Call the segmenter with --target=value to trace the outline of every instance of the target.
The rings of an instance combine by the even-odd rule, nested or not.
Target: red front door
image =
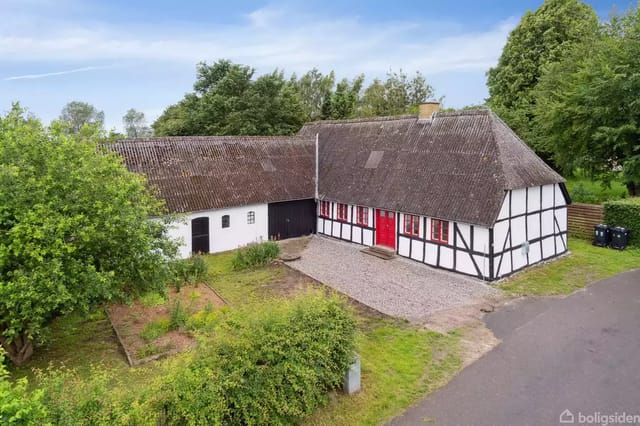
[[[391,211],[380,210],[376,210],[376,244],[381,245],[395,249],[396,245],[396,220],[395,213]]]

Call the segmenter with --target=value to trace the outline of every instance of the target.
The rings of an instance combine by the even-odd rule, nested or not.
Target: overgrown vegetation
[[[568,294],[602,279],[640,266],[640,249],[629,249],[621,251],[593,246],[589,242],[577,239],[569,239],[570,254],[564,257],[543,265],[535,266],[521,272],[499,284],[499,287],[509,294],[516,295],[555,295]]]
[[[265,265],[276,259],[280,252],[280,247],[276,242],[270,241],[265,242],[250,244],[236,251],[232,263],[234,270],[240,270]]]
[[[605,223],[610,226],[623,227],[629,229],[629,244],[632,246],[640,246],[640,198],[632,198],[627,200],[611,201],[604,204],[605,219]]]
[[[345,370],[352,360],[354,345],[355,322],[340,298],[306,294],[291,301],[284,300],[258,308],[254,306],[226,310],[222,314],[209,318],[210,333],[204,334],[198,350],[161,371],[154,381],[136,392],[129,392],[115,380],[112,372],[100,367],[92,367],[88,376],[80,376],[76,371],[63,368],[49,369],[37,375],[38,390],[28,395],[25,379],[12,384],[7,381],[4,370],[0,371],[0,397],[2,412],[14,417],[20,413],[23,424],[98,424],[254,424],[295,423],[327,402],[327,392],[340,384]],[[17,396],[25,396],[23,401],[3,402]]]
[[[178,259],[173,262],[172,266],[174,277],[174,282],[178,292],[184,284],[197,284],[203,281],[207,274],[207,264],[203,255],[194,255],[186,259]]]

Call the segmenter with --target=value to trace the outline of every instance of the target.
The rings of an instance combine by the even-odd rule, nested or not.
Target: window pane
[[[434,240],[438,240],[439,238],[440,231],[439,228],[440,228],[440,224],[438,220],[432,219],[432,239]]]
[[[380,217],[386,217],[386,212],[384,211],[380,211]]]
[[[253,211],[249,211],[247,214],[247,223],[250,224],[254,224],[255,222],[255,212]]]
[[[228,228],[230,225],[230,219],[229,215],[223,215],[222,218],[222,228]]]
[[[443,221],[442,224],[442,241],[448,241],[448,227],[449,223],[445,221]]]
[[[392,219],[394,218],[394,212],[388,212],[388,217]]]
[[[412,217],[413,221],[413,229],[412,233],[415,235],[418,235],[419,233],[419,217],[415,216]]]

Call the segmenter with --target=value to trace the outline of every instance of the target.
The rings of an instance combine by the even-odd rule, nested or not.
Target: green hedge
[[[211,339],[201,344],[201,350],[190,365],[178,371],[163,387],[160,398],[167,424],[206,424],[217,425],[286,424],[297,423],[327,401],[329,390],[339,386],[353,357],[355,325],[353,319],[340,300],[318,295],[294,300],[266,310],[244,309],[228,313],[221,321]]]
[[[632,198],[623,200],[613,201],[604,203],[604,219],[606,224],[611,227],[620,226],[628,229],[630,233],[630,239],[629,244],[635,246],[640,246],[640,198]]]

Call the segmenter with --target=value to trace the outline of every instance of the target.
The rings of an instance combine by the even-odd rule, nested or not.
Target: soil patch
[[[127,357],[129,364],[133,366],[192,348],[196,342],[193,336],[181,327],[175,327],[171,325],[176,309],[182,310],[181,314],[185,318],[205,309],[218,309],[227,303],[214,291],[206,284],[183,286],[179,292],[174,287],[170,287],[167,297],[164,301],[158,300],[152,303],[137,300],[131,304],[119,304],[111,305],[107,310],[108,316]]]

